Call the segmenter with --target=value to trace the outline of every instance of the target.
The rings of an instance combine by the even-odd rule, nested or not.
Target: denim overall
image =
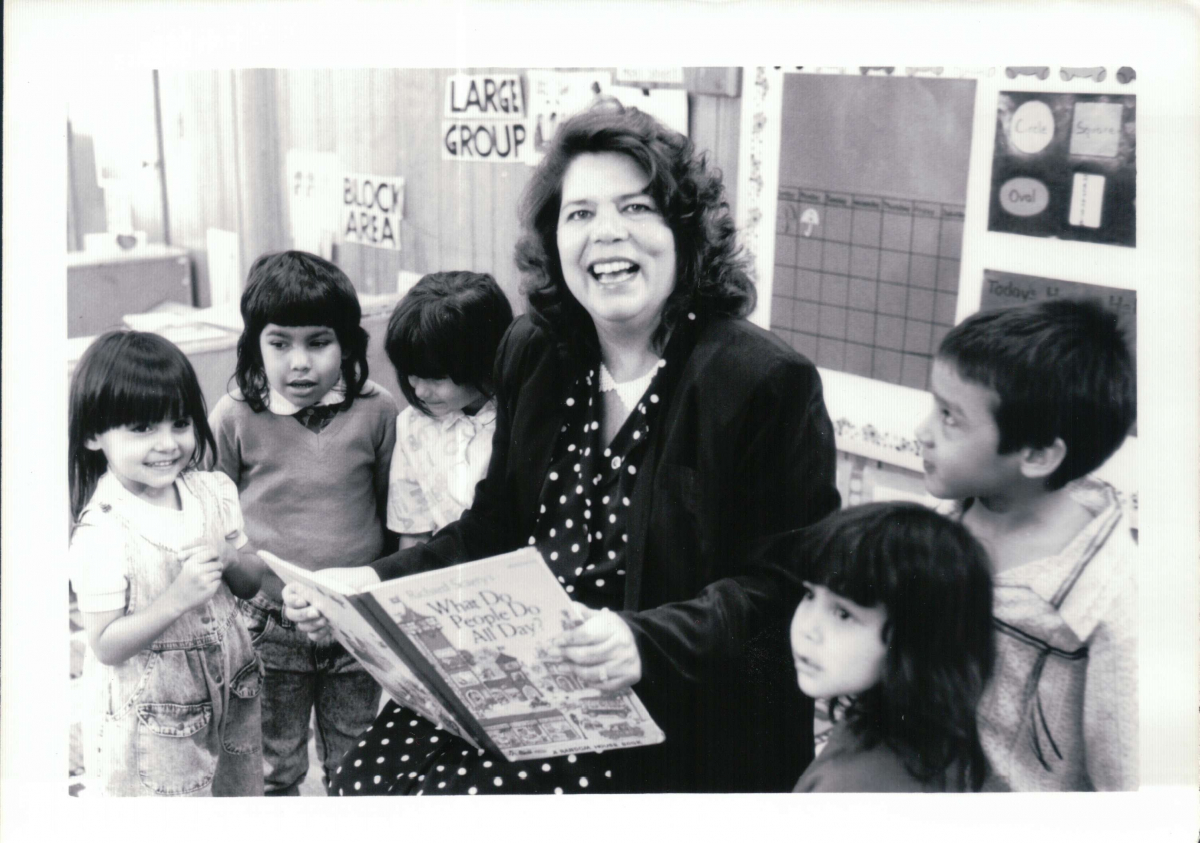
[[[211,601],[182,615],[147,648],[118,666],[104,666],[88,651],[85,675],[91,674],[94,699],[85,768],[95,775],[104,795],[215,796],[262,795],[263,782],[260,704],[263,670],[242,623],[232,594],[223,583]],[[182,568],[178,550],[152,541],[127,519],[119,500],[107,500],[101,485],[81,517],[80,522],[116,528],[125,536],[129,588],[127,614],[146,609],[169,587]],[[209,475],[188,472],[177,480],[201,503],[206,541],[217,547],[225,540],[219,499]]]

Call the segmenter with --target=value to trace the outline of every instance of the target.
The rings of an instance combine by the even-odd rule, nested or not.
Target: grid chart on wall
[[[799,187],[779,188],[771,317],[771,329],[818,366],[926,390],[933,353],[955,320],[964,214],[964,206],[892,197],[843,193]]]

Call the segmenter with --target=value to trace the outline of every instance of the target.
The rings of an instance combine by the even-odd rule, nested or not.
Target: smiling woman
[[[515,321],[501,342],[496,361],[496,431],[490,465],[469,509],[423,545],[376,562],[374,573],[390,578],[535,545],[586,621],[556,641],[574,677],[605,692],[633,687],[667,735],[663,745],[522,764],[480,753],[393,704],[386,707],[374,727],[344,759],[331,787],[334,794],[535,793],[788,790],[811,755],[811,704],[797,690],[787,643],[787,578],[779,564],[753,555],[752,548],[769,534],[811,523],[837,507],[832,432],[815,367],[778,340],[743,319],[755,302],[754,286],[738,251],[721,181],[689,141],[643,113],[618,107],[594,109],[564,122],[528,187],[521,211],[525,232],[516,252],[531,312]],[[288,616],[320,641],[325,634],[324,619],[289,585]]]
[[[662,309],[675,284],[675,237],[648,191],[649,177],[633,159],[619,153],[583,153],[572,162],[564,176],[557,234],[557,244],[566,285],[574,299],[589,313],[603,344],[620,345],[626,336],[635,341],[639,335],[649,337],[661,319]]]

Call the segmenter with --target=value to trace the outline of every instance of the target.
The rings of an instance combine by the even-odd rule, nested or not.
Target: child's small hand
[[[204,543],[191,546],[184,549],[180,554],[185,558],[195,553],[206,552],[211,554],[219,560],[223,571],[230,566],[238,563],[239,559],[238,552],[227,536],[227,540],[215,545]]]
[[[223,567],[220,551],[208,546],[201,546],[185,551],[180,573],[172,583],[169,590],[180,609],[181,614],[203,605],[215,595],[220,586]]]
[[[311,602],[311,595],[302,584],[286,584],[282,592],[284,614],[291,622],[295,623],[298,629],[306,634],[314,644],[327,644],[333,641],[332,633],[324,616]]]

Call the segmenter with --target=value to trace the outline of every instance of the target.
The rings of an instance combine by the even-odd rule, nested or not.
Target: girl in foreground
[[[993,668],[992,587],[985,552],[962,526],[916,504],[879,503],[842,510],[809,530],[793,534],[805,591],[791,623],[791,642],[799,687],[809,697],[830,699],[832,713],[844,709],[823,751],[796,783],[795,792],[978,791],[986,771],[976,726],[976,705]]]
[[[261,664],[240,621],[233,597],[251,598],[258,590],[264,567],[248,546],[235,486],[225,475],[195,470],[214,446],[201,390],[189,361],[177,347],[155,334],[113,331],[98,338],[82,357],[71,385],[69,435],[70,489],[75,526],[70,544],[70,571],[90,645],[84,672],[93,705],[85,719],[86,769],[104,795],[262,795],[263,787],[260,715]]]

